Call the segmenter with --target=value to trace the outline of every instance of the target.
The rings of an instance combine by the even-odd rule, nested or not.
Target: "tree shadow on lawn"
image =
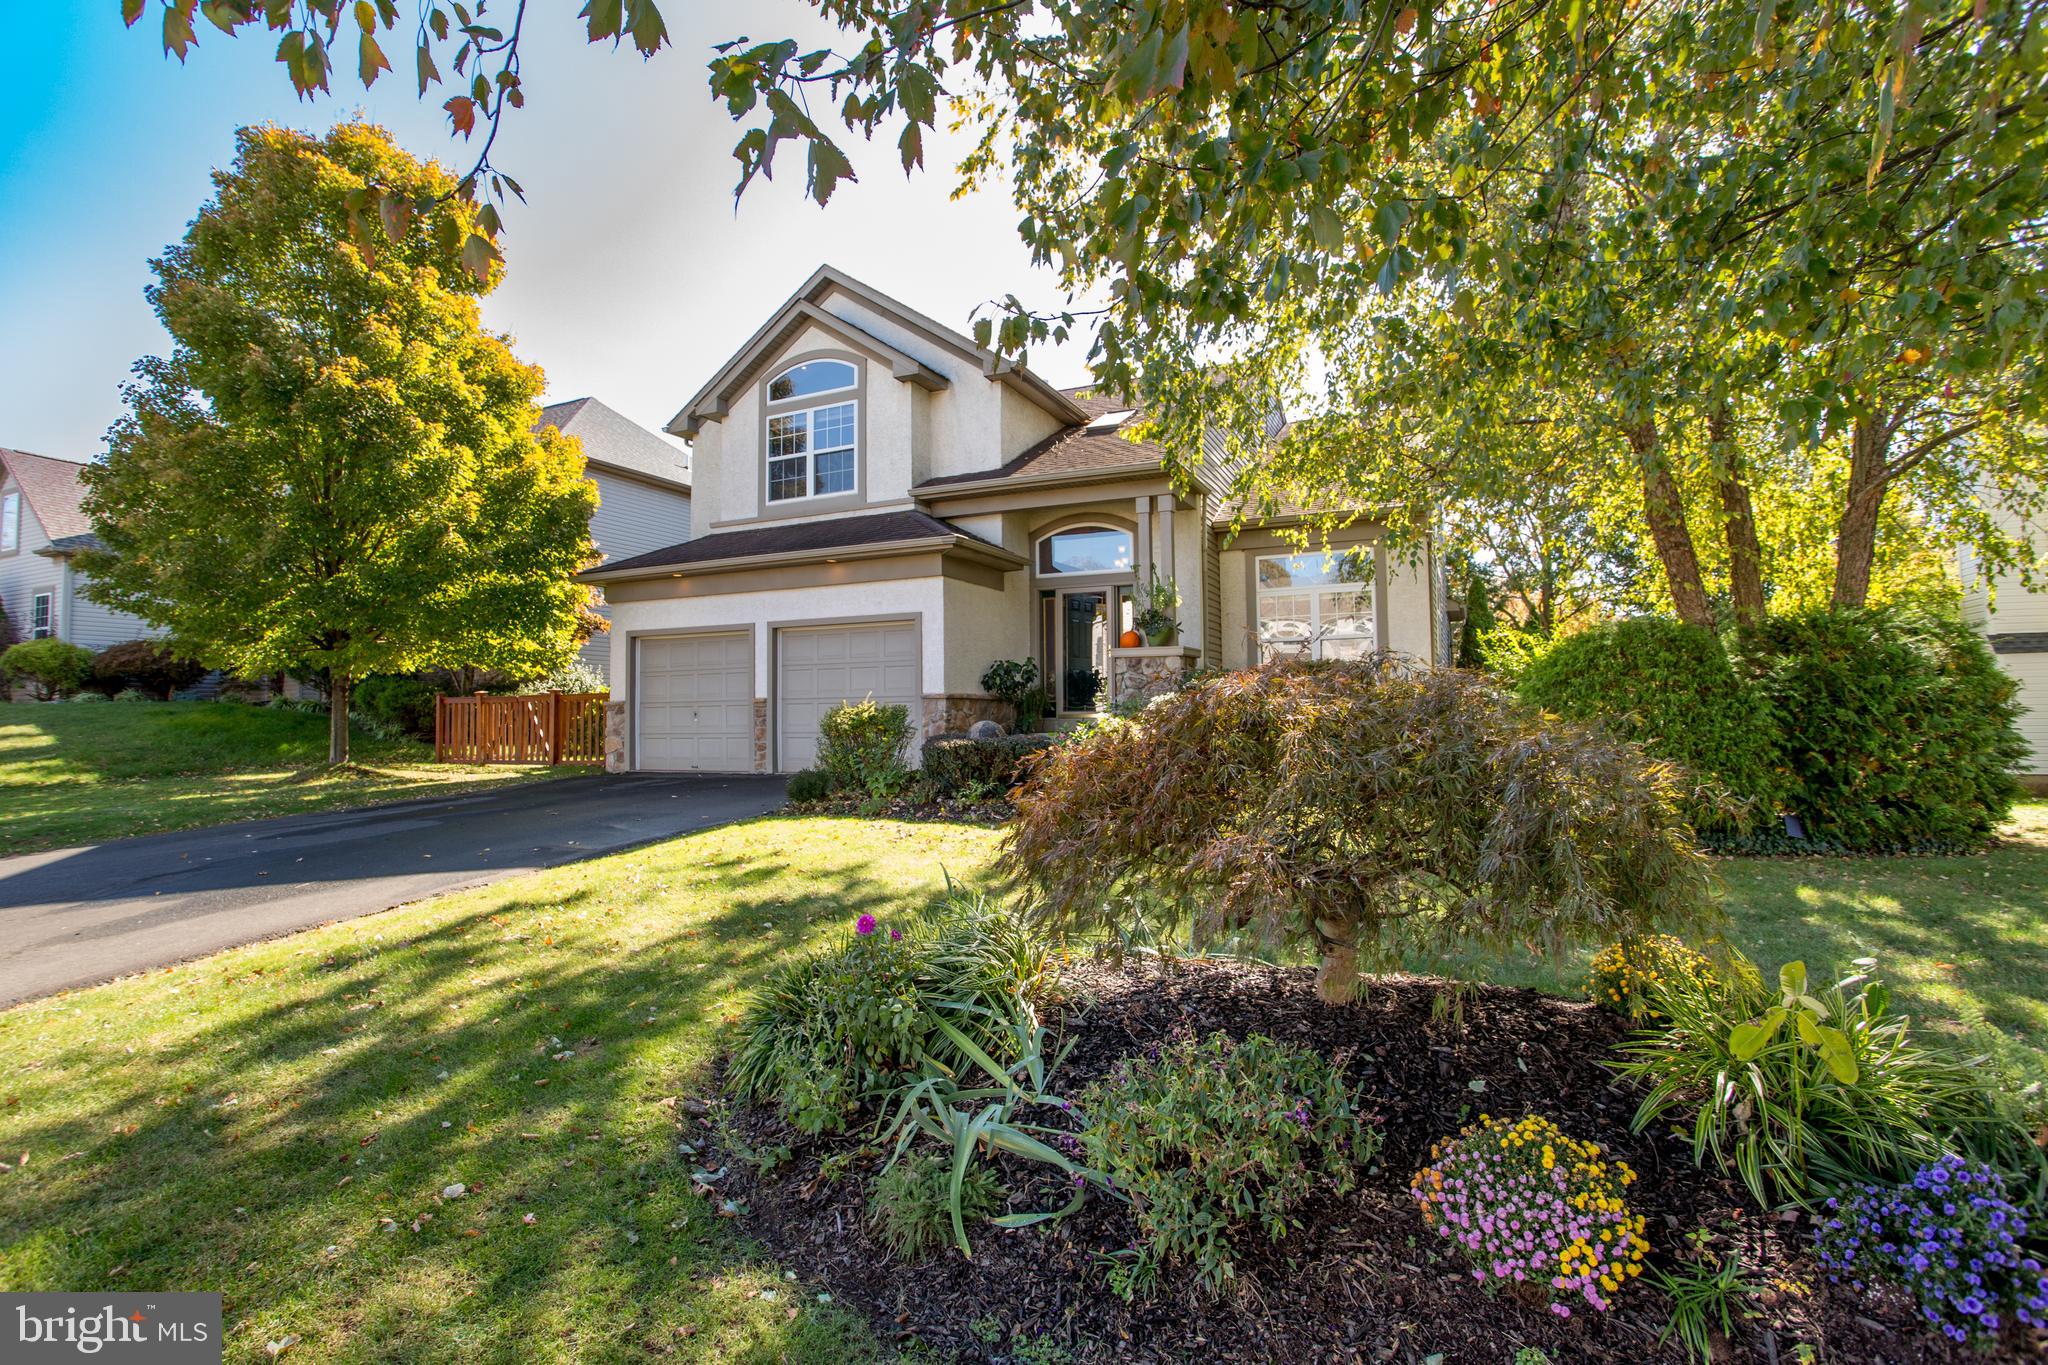
[[[258,966],[247,949],[182,970],[186,1017],[150,1022],[184,1032],[176,1041],[106,1039],[62,1049],[40,1066],[75,1078],[66,1112],[6,1108],[0,1145],[35,1155],[32,1167],[0,1178],[4,1288],[218,1289],[225,1294],[230,1358],[264,1360],[264,1343],[299,1335],[305,1355],[344,1360],[598,1359],[676,1353],[683,1359],[840,1361],[867,1355],[865,1332],[757,1262],[715,1200],[694,1196],[676,1108],[659,1103],[702,1084],[724,1022],[762,969],[832,923],[902,911],[907,897],[850,862],[817,895],[735,895],[714,912],[649,935],[629,904],[604,904],[588,884],[565,897],[506,900],[389,944],[375,942],[373,919],[284,965]],[[773,880],[780,863],[721,868],[720,883]],[[214,997],[262,995],[253,1011]]]

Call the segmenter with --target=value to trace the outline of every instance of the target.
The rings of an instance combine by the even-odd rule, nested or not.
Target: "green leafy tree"
[[[149,297],[174,344],[169,355],[142,360],[104,463],[89,468],[87,506],[106,549],[86,558],[93,597],[164,628],[180,651],[243,677],[312,668],[329,676],[330,763],[347,761],[349,692],[355,679],[428,667],[490,667],[532,677],[568,657],[585,593],[570,576],[593,556],[587,524],[594,502],[577,443],[550,429],[533,433],[543,376],[480,325],[476,299],[498,279],[495,265],[481,280],[461,262],[477,213],[445,171],[399,152],[381,129],[351,121],[319,139],[266,126],[241,132],[234,166],[215,175],[215,196],[157,262]],[[352,203],[372,183],[394,187],[429,212],[388,214],[373,245],[352,237],[346,224]]]
[[[980,325],[1009,351],[1092,324],[1098,380],[1144,399],[1163,445],[1191,466],[1207,432],[1263,457],[1265,418],[1278,400],[1350,416],[1453,399],[1435,435],[1461,427],[1468,442],[1432,481],[1414,478],[1412,446],[1357,441],[1353,422],[1297,423],[1292,461],[1250,460],[1246,492],[1280,495],[1282,472],[1475,504],[1516,470],[1526,395],[1568,408],[1602,477],[1602,505],[1628,508],[1663,574],[1662,595],[1687,623],[1712,625],[1706,546],[1724,540],[1729,604],[1746,621],[1763,611],[1763,555],[1745,445],[1725,440],[1734,408],[1762,414],[1772,440],[1820,460],[1846,447],[1851,468],[1832,519],[1837,603],[1866,597],[1887,503],[1904,496],[1978,541],[1988,566],[2023,562],[2029,551],[1973,508],[1988,487],[2007,505],[2039,505],[2048,302],[2039,211],[2048,187],[2048,7],[2043,0],[1902,0],[1897,4],[1516,0],[1124,4],[1119,0],[1032,0],[938,9],[891,0],[812,0],[849,39],[842,50],[775,38],[724,43],[710,65],[710,88],[737,120],[741,192],[797,144],[809,194],[822,204],[854,174],[850,145],[887,137],[911,173],[941,115],[960,119],[978,138],[958,170],[968,183],[1008,174],[1025,242],[1069,287],[1066,309],[1035,315],[1010,298]],[[470,82],[445,102],[456,134],[481,143],[466,185],[500,198],[509,188],[489,162],[499,121],[524,99],[516,61],[526,8],[425,0],[413,55],[422,93],[450,71]],[[183,55],[202,16],[227,32],[267,26],[299,91],[326,90],[335,50],[353,45],[361,80],[377,80],[400,13],[390,0],[160,0],[165,47]],[[653,54],[667,39],[657,0],[588,0],[586,34]],[[1689,504],[1687,458],[1704,458],[1716,498]],[[372,186],[354,218],[366,235],[389,196]],[[498,215],[487,205],[472,256],[486,264]],[[148,0],[123,0],[133,24]]]

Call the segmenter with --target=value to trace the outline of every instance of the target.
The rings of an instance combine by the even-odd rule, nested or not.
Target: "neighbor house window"
[[[1257,557],[1255,579],[1259,652],[1262,663],[1276,658],[1359,659],[1374,651],[1374,557],[1370,550],[1357,550]]]
[[[771,503],[852,493],[856,487],[857,401],[851,399],[773,413],[767,420],[768,455],[767,498]],[[855,366],[838,360],[817,360],[793,366],[770,381],[767,392],[770,403],[781,403],[851,390],[858,383]]]
[[[19,545],[20,494],[16,491],[10,491],[0,496],[0,553],[14,552]]]
[[[1040,577],[1073,574],[1129,573],[1133,565],[1133,538],[1130,532],[1109,527],[1087,526],[1059,531],[1041,538],[1037,550],[1037,571]]]
[[[30,618],[30,638],[35,639],[50,638],[54,632],[54,604],[53,593],[43,592],[32,596]]]

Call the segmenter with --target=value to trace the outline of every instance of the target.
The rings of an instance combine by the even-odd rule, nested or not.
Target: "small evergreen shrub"
[[[1034,756],[1058,742],[1056,736],[1034,733],[1008,735],[986,741],[946,735],[926,740],[922,747],[922,772],[936,793],[943,797],[960,795],[972,791],[1007,792],[1025,779]]]
[[[1240,1043],[1216,1034],[1176,1039],[1146,1058],[1128,1059],[1077,1097],[1075,1105],[1092,1118],[1079,1136],[1086,1162],[1130,1198],[1135,1221],[1157,1260],[1189,1264],[1204,1287],[1219,1292],[1233,1276],[1235,1252],[1254,1231],[1275,1242],[1300,1225],[1295,1213],[1317,1191],[1343,1193],[1353,1187],[1356,1169],[1376,1156],[1381,1138],[1361,1115],[1338,1067],[1311,1052],[1255,1035]]]
[[[2026,1250],[2030,1227],[2025,1212],[2009,1200],[2003,1177],[1981,1165],[1950,1154],[1918,1169],[1908,1184],[1892,1187],[1865,1185],[1845,1199],[1827,1201],[1828,1217],[1817,1232],[1818,1256],[1831,1278],[1862,1285],[1877,1279],[1901,1284],[1912,1294],[1927,1322],[1955,1341],[1990,1346],[2017,1326],[2048,1331],[2048,1277],[2040,1260]]]
[[[48,700],[77,692],[88,680],[94,655],[89,650],[51,637],[17,643],[0,655],[0,673],[14,683],[26,683],[38,700]]]
[[[1684,981],[1711,992],[1719,989],[1719,978],[1709,958],[1670,935],[1652,935],[1621,940],[1598,952],[1590,964],[1589,995],[1596,1005],[1624,1015],[1632,1022],[1651,1022],[1664,1017],[1656,1002],[1668,983]]]
[[[1560,640],[1521,672],[1517,686],[1523,699],[1572,721],[1599,722],[1688,774],[1687,815],[1704,835],[1741,834],[1775,822],[1788,793],[1777,750],[1777,736],[1766,701],[1734,670],[1720,640],[1707,630],[1663,618],[1639,618],[1600,625]]]
[[[903,761],[911,730],[907,706],[899,704],[879,704],[870,697],[862,701],[834,706],[821,719],[816,765],[842,787],[858,788],[874,796],[890,795],[908,777]]]
[[[1872,608],[1767,619],[1741,634],[1737,665],[1772,710],[1792,788],[1792,806],[1813,839],[1849,849],[1879,851],[1979,845],[2008,815],[2021,790],[2012,772],[2027,750],[2016,728],[2016,688],[1975,631],[1959,621]]]
[[[831,774],[817,768],[803,769],[789,776],[786,785],[786,799],[793,803],[807,803],[828,799],[838,790],[838,785]]]
[[[162,641],[136,640],[110,646],[94,657],[91,668],[91,685],[101,692],[110,695],[128,689],[141,690],[159,700],[167,699],[175,691],[197,683],[208,672],[202,663],[180,657]]]
[[[146,703],[154,700],[149,694],[134,688],[127,688],[113,695],[112,701],[125,704]]]
[[[424,740],[432,740],[435,732],[438,690],[429,682],[416,676],[371,676],[358,682],[351,691],[350,702],[353,712],[392,731]]]
[[[1432,1146],[1432,1163],[1412,1177],[1411,1190],[1427,1226],[1459,1248],[1479,1282],[1496,1281],[1568,1318],[1572,1308],[1563,1300],[1575,1296],[1593,1311],[1607,1311],[1617,1290],[1641,1273],[1647,1246],[1644,1217],[1631,1211],[1623,1192],[1637,1177],[1624,1162],[1606,1160],[1599,1145],[1571,1138],[1548,1119],[1532,1115],[1515,1122],[1482,1114],[1480,1123],[1463,1129],[1458,1138]]]
[[[598,670],[579,658],[572,658],[549,673],[522,683],[519,690],[525,692],[559,692],[571,694],[607,693],[609,689],[605,678]]]
[[[951,1236],[951,1162],[921,1150],[908,1152],[875,1178],[869,1204],[869,1217],[878,1237],[893,1255],[905,1261],[918,1261]],[[1005,1194],[994,1170],[978,1162],[965,1171],[960,1183],[961,1213],[964,1221],[977,1222],[992,1215],[1001,1207]]]
[[[75,704],[103,704],[112,700],[105,693],[93,691],[82,691],[71,697],[70,701]]]

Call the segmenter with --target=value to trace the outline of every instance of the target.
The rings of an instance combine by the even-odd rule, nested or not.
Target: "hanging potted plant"
[[[1178,632],[1177,611],[1181,601],[1174,579],[1153,575],[1142,596],[1144,604],[1134,617],[1134,626],[1143,636],[1148,645],[1163,646],[1174,643]]]

